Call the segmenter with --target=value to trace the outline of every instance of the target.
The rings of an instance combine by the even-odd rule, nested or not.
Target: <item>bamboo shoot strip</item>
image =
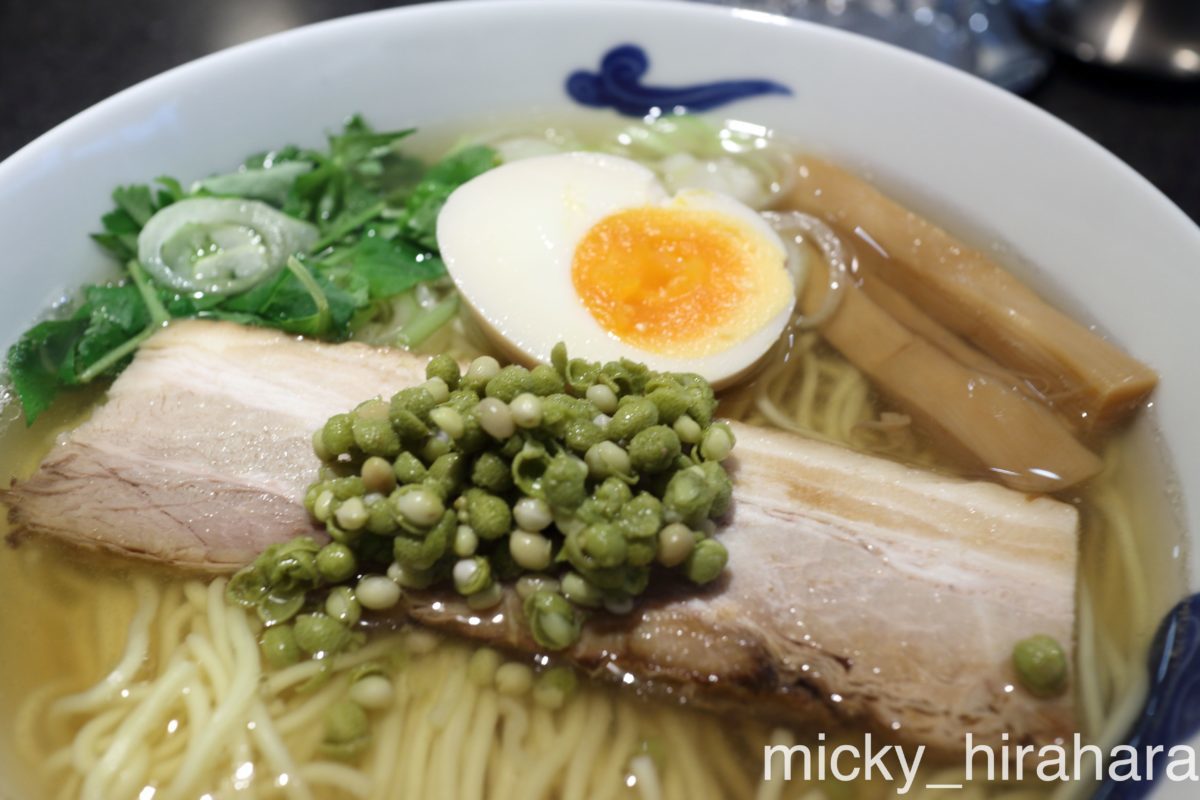
[[[1078,442],[1049,408],[1019,392],[1008,381],[962,363],[891,316],[857,286],[847,286],[838,310],[820,331],[830,343],[875,382],[879,389],[905,409],[949,454],[980,466],[1006,485],[1021,491],[1054,492],[1085,480],[1100,471],[1102,461]],[[814,270],[802,299],[805,312],[820,306],[826,277]]]
[[[1157,385],[1156,372],[1048,304],[1005,269],[920,216],[903,208],[861,179],[818,159],[806,158],[799,163],[797,182],[789,198],[791,206],[839,225],[850,219],[890,256],[888,267],[880,275],[938,322],[968,340],[1012,372],[1033,377],[1045,384],[1047,396],[1061,412],[1076,419],[1082,429],[1103,429],[1125,420]]]

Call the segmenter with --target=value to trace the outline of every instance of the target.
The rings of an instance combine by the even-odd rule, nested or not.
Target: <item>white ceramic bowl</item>
[[[227,168],[249,152],[289,142],[315,144],[345,116],[360,111],[381,128],[449,123],[570,107],[563,80],[575,69],[595,70],[602,55],[617,43],[636,42],[652,59],[646,82],[671,85],[739,77],[770,78],[792,87],[793,96],[763,96],[722,108],[721,113],[773,127],[879,181],[903,199],[983,241],[999,241],[1041,269],[1044,276],[1134,354],[1155,366],[1164,377],[1154,402],[1165,454],[1182,486],[1181,513],[1192,536],[1191,575],[1200,574],[1200,495],[1190,496],[1200,484],[1200,381],[1195,349],[1200,340],[1200,230],[1146,181],[1090,140],[1025,102],[980,81],[920,57],[859,37],[759,14],[672,2],[517,0],[506,2],[440,4],[342,19],[275,36],[199,60],[127,90],[66,122],[0,164],[0,346],[7,347],[44,306],[106,269],[104,260],[86,236],[109,205],[111,187],[169,172],[187,180]],[[1190,797],[1187,784],[1160,788],[1160,797]]]

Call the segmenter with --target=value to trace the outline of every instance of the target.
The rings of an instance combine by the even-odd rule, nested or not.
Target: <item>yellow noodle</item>
[[[582,735],[572,748],[560,796],[565,800],[587,800],[588,783],[593,765],[598,761],[603,743],[610,735],[609,727],[612,721],[612,708],[606,697],[597,694],[589,698],[580,698],[585,705],[587,721]]]

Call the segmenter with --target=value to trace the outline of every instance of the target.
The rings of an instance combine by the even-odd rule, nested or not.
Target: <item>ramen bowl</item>
[[[289,142],[316,147],[339,121],[359,112],[381,129],[481,130],[564,114],[605,124],[686,110],[705,113],[786,138],[805,151],[837,162],[994,256],[1060,305],[1160,372],[1161,382],[1130,434],[1139,467],[1138,517],[1156,530],[1141,540],[1171,592],[1159,601],[1163,615],[1186,594],[1200,568],[1200,497],[1200,424],[1193,410],[1200,391],[1194,355],[1200,324],[1193,305],[1200,294],[1200,229],[1143,178],[1082,134],[1018,98],[940,64],[864,38],[756,12],[682,4],[604,0],[564,3],[543,0],[439,4],[344,18],[273,36],[198,60],[126,90],[55,128],[0,164],[0,237],[8,255],[0,267],[0,341],[6,348],[45,310],[82,284],[110,276],[112,269],[89,239],[116,185],[148,181],[165,172],[190,180],[225,170],[248,154]],[[1170,643],[1168,676],[1187,684],[1186,645],[1195,648],[1194,625],[1181,616]],[[1195,733],[1169,714],[1152,718],[1142,740],[1176,744]],[[1191,797],[1190,784],[1160,780],[1155,797]],[[1187,702],[1164,687],[1167,708]]]

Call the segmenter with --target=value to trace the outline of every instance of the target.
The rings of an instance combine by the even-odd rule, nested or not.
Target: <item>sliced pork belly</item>
[[[1072,700],[1034,700],[1017,685],[1009,663],[1014,642],[1036,633],[1048,633],[1069,646],[1073,639],[1076,517],[1074,508],[1046,498],[1034,499],[991,484],[966,483],[766,429],[736,425],[734,510],[722,539],[729,551],[728,575],[709,591],[656,598],[629,616],[592,621],[568,657],[596,673],[649,680],[701,703],[734,701],[823,724],[847,718],[948,753],[962,750],[965,731],[993,741],[1007,730],[1015,741],[1046,742],[1073,732]],[[406,596],[404,613],[425,623],[520,649],[535,650],[514,603],[502,614],[472,612],[452,597]]]
[[[16,529],[53,534],[78,544],[97,546],[190,569],[217,572],[234,571],[267,546],[305,532],[320,536],[300,502],[319,465],[311,447],[311,435],[326,419],[378,394],[385,397],[424,379],[424,360],[357,344],[328,345],[226,323],[187,321],[174,323],[148,340],[108,393],[107,401],[48,455],[36,473],[0,498],[10,506]]]
[[[731,699],[818,724],[847,719],[949,752],[961,751],[967,730],[980,739],[1043,743],[1073,731],[1072,699],[1036,700],[1019,688],[1009,662],[1014,642],[1037,633],[1051,634],[1072,650],[1078,514],[1072,506],[980,482],[966,482],[774,431],[735,425],[734,508],[721,536],[730,553],[727,575],[701,593],[660,593],[626,616],[596,618],[568,656],[586,669],[644,679],[702,702]],[[423,380],[423,358],[355,345],[321,345],[223,323],[177,323],[150,340],[90,419],[53,450],[37,473],[4,496],[21,528],[202,570],[226,571],[247,562],[267,544],[313,530],[299,501],[317,466],[309,436],[328,416]],[[425,624],[520,649],[533,649],[511,596],[501,611],[477,615],[447,594],[410,594],[404,600],[404,613]]]

